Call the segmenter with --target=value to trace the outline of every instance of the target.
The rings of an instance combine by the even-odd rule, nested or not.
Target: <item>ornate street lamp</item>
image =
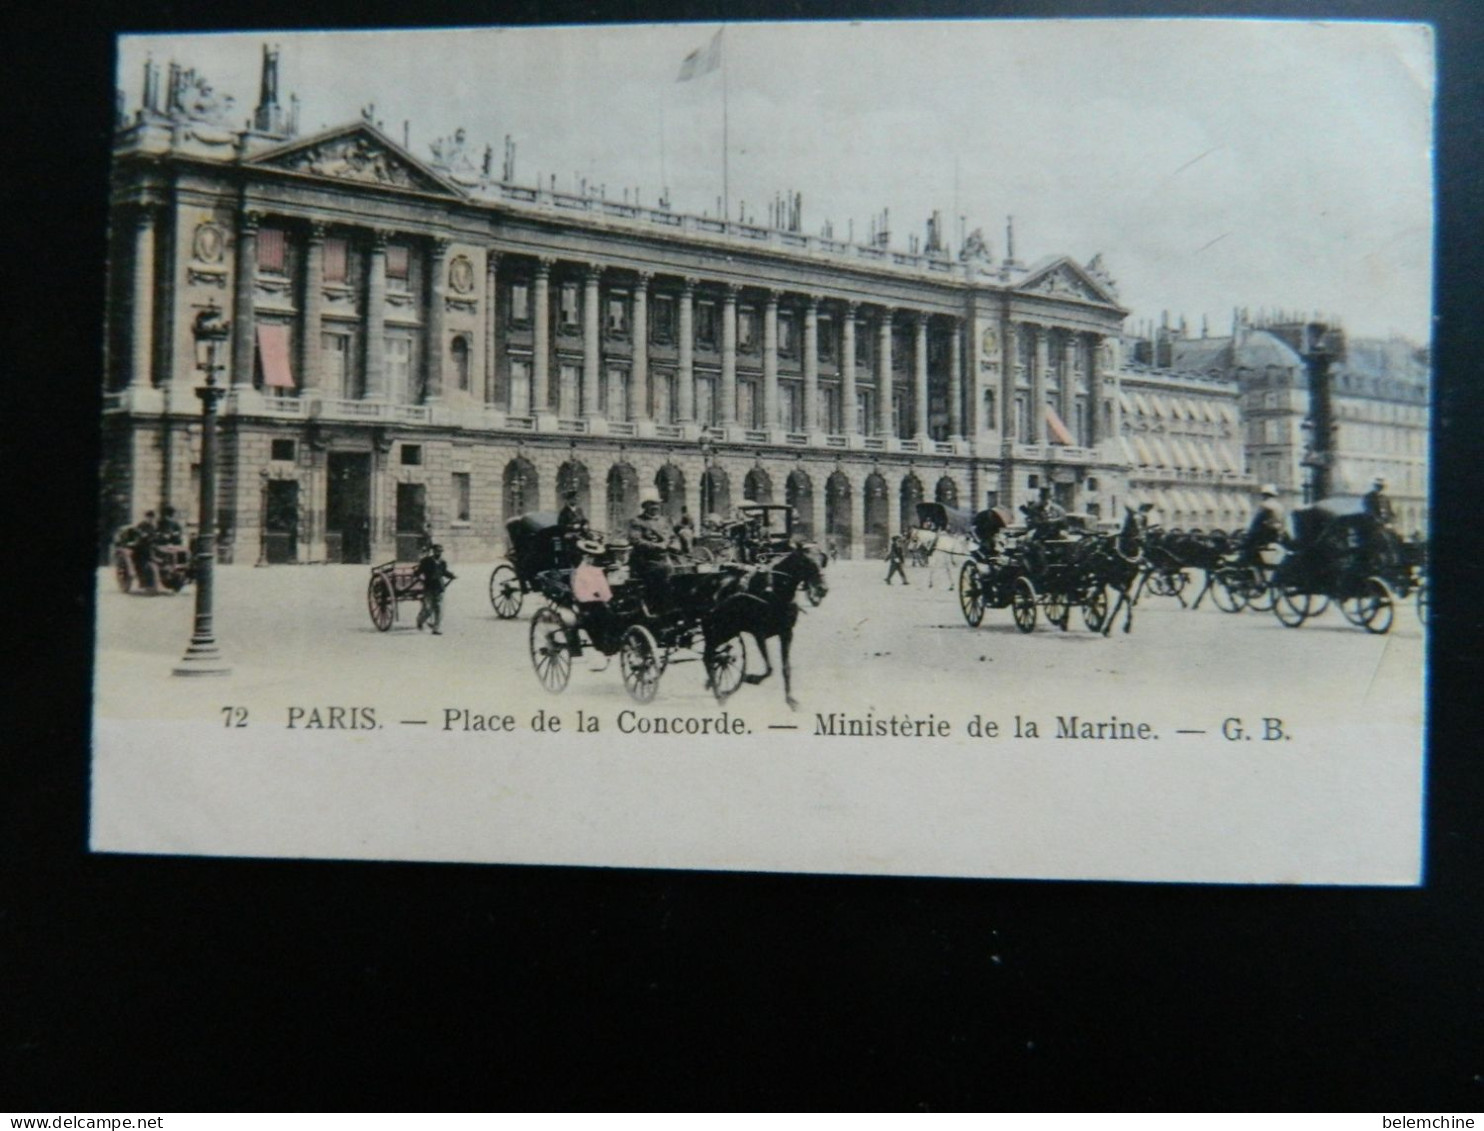
[[[203,424],[201,454],[199,525],[195,549],[195,613],[193,634],[182,660],[172,671],[179,676],[228,675],[231,671],[221,657],[213,631],[213,570],[215,557],[216,519],[216,406],[226,390],[216,384],[216,376],[224,368],[218,361],[220,348],[230,335],[230,324],[221,320],[221,309],[212,303],[197,314],[192,326],[198,367],[205,373],[205,383],[196,390],[202,402]]]
[[[700,506],[703,519],[715,511],[714,486],[712,473],[715,445],[715,440],[709,424],[702,426],[698,439],[698,443],[703,463],[703,471],[701,481],[701,491]]]

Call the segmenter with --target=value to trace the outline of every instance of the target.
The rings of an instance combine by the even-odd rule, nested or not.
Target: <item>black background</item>
[[[0,370],[10,552],[2,560],[10,664],[0,767],[0,1105],[15,1110],[715,1108],[1059,1109],[1063,1108],[1342,1109],[1424,1112],[1484,1109],[1484,901],[1477,710],[1480,607],[1477,339],[1484,40],[1472,3],[1002,3],[750,4],[365,2],[324,7],[233,3],[56,9],[11,26],[7,43],[6,363]],[[86,817],[105,182],[112,107],[112,36],[120,31],[674,19],[1048,15],[1053,14],[1405,18],[1438,23],[1441,79],[1434,517],[1440,623],[1432,635],[1426,887],[1415,890],[1294,889],[738,875],[614,870],[131,858],[88,855]]]

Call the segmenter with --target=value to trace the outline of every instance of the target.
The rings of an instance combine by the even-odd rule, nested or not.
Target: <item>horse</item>
[[[1222,532],[1204,534],[1149,530],[1146,553],[1154,570],[1168,573],[1187,568],[1203,570],[1204,582],[1193,602],[1188,607],[1195,610],[1212,587],[1217,572],[1229,564],[1233,550],[1229,538]],[[1186,607],[1182,585],[1170,587],[1182,606]]]
[[[773,673],[767,641],[776,636],[779,640],[786,702],[795,711],[799,704],[792,694],[790,653],[794,627],[801,611],[794,599],[800,588],[807,589],[817,604],[829,590],[822,573],[822,556],[818,550],[796,543],[787,555],[745,573],[736,589],[723,593],[717,603],[701,620],[704,644],[703,659],[710,672],[720,647],[744,633],[752,637],[767,669],[761,674],[746,674],[744,682],[757,685]],[[710,685],[720,698],[725,696],[720,688]]]
[[[920,565],[928,567],[928,587],[933,588],[935,574],[940,571],[944,573],[947,585],[953,586],[957,571],[965,560],[974,552],[976,543],[969,538],[944,530],[925,527],[913,527],[907,535],[907,550],[909,559]]]
[[[1130,633],[1134,607],[1149,575],[1149,568],[1144,552],[1147,531],[1142,519],[1133,509],[1126,506],[1124,522],[1117,534],[1096,536],[1086,541],[1086,550],[1078,555],[1080,567],[1091,573],[1095,585],[1112,587],[1119,597],[1101,625],[1102,635],[1108,636],[1121,608],[1125,613],[1123,632]]]

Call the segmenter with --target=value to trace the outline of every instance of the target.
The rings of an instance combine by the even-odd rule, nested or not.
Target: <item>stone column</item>
[[[370,258],[365,320],[365,386],[367,399],[388,399],[385,358],[385,313],[387,288],[386,265],[386,248],[391,233],[381,230],[374,232]]]
[[[1045,435],[1044,422],[1046,399],[1045,377],[1049,359],[1049,342],[1046,327],[1034,325],[1028,328],[1032,334],[1035,345],[1032,369],[1032,401],[1029,417],[1031,435],[1023,442],[1040,443]]]
[[[486,259],[485,303],[484,316],[484,404],[495,404],[498,367],[498,268],[501,255],[498,251],[489,250]]]
[[[817,294],[809,294],[806,299],[803,341],[804,421],[803,431],[815,435],[823,430],[820,418],[820,411],[818,351],[818,315],[821,296]]]
[[[964,391],[963,370],[963,336],[966,324],[961,320],[955,320],[949,340],[949,372],[948,399],[950,440],[957,441],[964,437],[963,395]],[[982,412],[982,404],[975,406],[975,413]]]
[[[766,294],[763,325],[763,369],[764,379],[763,426],[766,430],[785,427],[780,418],[780,402],[778,378],[778,313],[779,291],[770,289]]]
[[[694,336],[693,317],[694,295],[698,280],[688,276],[683,281],[679,299],[678,324],[677,421],[683,425],[695,422]]]
[[[914,317],[914,435],[919,442],[926,444],[929,438],[928,427],[928,314],[918,313]]]
[[[1073,439],[1078,446],[1083,445],[1082,437],[1076,433],[1075,405],[1078,392],[1075,377],[1075,366],[1078,343],[1078,335],[1071,332],[1065,332],[1062,342],[1062,362],[1061,403],[1057,409],[1069,430],[1073,430]]]
[[[877,391],[878,402],[877,406],[878,432],[883,436],[894,436],[892,373],[892,312],[890,308],[883,308],[878,324]]]
[[[426,377],[424,389],[424,403],[433,404],[441,400],[443,392],[446,311],[445,306],[447,259],[450,241],[436,237],[432,243],[429,260],[430,280],[428,299],[426,346]]]
[[[155,218],[156,210],[153,205],[142,205],[135,216],[132,304],[131,361],[128,385],[131,389],[148,388],[153,384],[154,334]]]
[[[251,388],[254,376],[255,340],[254,292],[257,269],[257,235],[262,215],[252,211],[241,211],[238,218],[238,234],[235,267],[232,328],[232,366],[230,380],[232,388]]]
[[[550,367],[550,302],[549,298],[550,274],[555,259],[549,257],[542,257],[538,259],[533,283],[532,304],[531,412],[533,416],[544,411],[549,403]]]
[[[322,315],[324,296],[323,267],[323,253],[327,225],[316,220],[310,226],[306,245],[299,371],[300,389],[307,394],[319,392],[322,380],[321,354]]]
[[[647,421],[651,418],[650,406],[648,348],[649,325],[648,306],[648,291],[652,278],[652,273],[640,271],[638,276],[634,292],[631,329],[632,333],[632,358],[631,393],[633,404],[633,418],[637,421]]]
[[[863,422],[858,417],[856,378],[856,337],[858,317],[858,304],[849,301],[845,307],[843,322],[840,364],[842,407],[842,424],[847,435],[858,436]]]
[[[1099,350],[1101,339],[1097,334],[1086,334],[1082,340],[1086,355],[1086,369],[1088,389],[1088,414],[1086,439],[1088,447],[1095,447],[1100,441],[1102,401],[1102,376],[1099,370]]]
[[[719,423],[723,428],[735,426],[737,422],[736,356],[737,348],[737,299],[739,288],[733,284],[727,284],[725,291],[722,322],[722,346]]]
[[[584,418],[593,418],[601,415],[600,383],[601,378],[600,299],[600,283],[602,268],[594,263],[586,267],[584,276],[583,317],[583,359],[581,404]]]

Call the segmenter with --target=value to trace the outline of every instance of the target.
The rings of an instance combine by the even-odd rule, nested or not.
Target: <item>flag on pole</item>
[[[717,69],[721,61],[721,37],[723,29],[719,29],[713,36],[706,47],[697,49],[688,54],[683,61],[676,82],[683,82],[700,77]]]

